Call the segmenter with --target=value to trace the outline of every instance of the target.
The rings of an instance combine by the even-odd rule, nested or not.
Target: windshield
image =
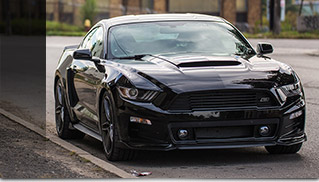
[[[109,39],[108,58],[120,58],[131,57],[137,55],[157,55],[181,53],[197,53],[220,56],[233,55],[242,55],[254,53],[254,52],[250,46],[243,38],[238,31],[228,24],[219,22],[191,21],[172,21],[168,22],[153,22],[129,24],[115,26],[110,29],[109,34]]]

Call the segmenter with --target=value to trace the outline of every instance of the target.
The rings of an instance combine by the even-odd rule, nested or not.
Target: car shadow
[[[132,165],[130,166],[138,166],[151,167],[155,162],[157,166],[176,167],[185,166],[183,167],[192,166],[223,166],[228,165],[249,164],[260,163],[283,162],[288,162],[299,161],[303,159],[299,154],[283,155],[274,155],[268,154],[266,150],[262,147],[253,147],[249,148],[224,149],[196,150],[178,150],[165,152],[153,151],[140,151],[135,161],[122,162]]]
[[[162,151],[138,151],[137,156],[134,160],[128,161],[122,161],[112,162],[113,164],[117,164],[128,165],[132,167],[154,167],[154,164],[159,167],[185,168],[197,166],[197,167],[214,166],[222,166],[244,164],[246,165],[260,163],[279,163],[277,162],[283,163],[287,162],[288,163],[302,161],[303,157],[298,154],[290,154],[282,155],[270,154],[266,151],[264,147],[250,147],[248,148],[222,149],[196,150],[184,150]],[[101,142],[95,139],[85,135],[85,138],[81,140],[67,140],[77,146],[97,157],[103,160],[107,160],[104,154],[103,146]]]

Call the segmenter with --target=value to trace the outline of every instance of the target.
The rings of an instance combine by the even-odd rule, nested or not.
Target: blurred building
[[[44,13],[45,7],[44,9],[45,5],[44,0],[1,0],[0,3],[0,20],[2,20],[6,18],[15,19],[40,19],[45,17],[45,11]]]
[[[310,16],[319,15],[319,0],[305,0],[302,2],[302,0],[294,0],[294,3],[299,6],[301,5],[299,4],[303,3],[302,8],[301,14],[303,15]]]
[[[45,8],[45,0],[0,0],[0,33],[13,34],[43,34],[45,29],[45,19],[46,15]]]
[[[83,25],[83,19],[81,13],[81,8],[82,6],[85,2],[85,0],[46,0],[46,20],[57,21],[72,24],[79,25]],[[110,17],[110,0],[96,0],[97,7],[96,10],[97,14],[96,19],[96,21]]]
[[[123,15],[134,14],[157,13],[198,13],[221,16],[240,27],[248,27],[253,28],[257,22],[261,19],[261,0],[96,0],[97,4],[97,11],[96,21],[103,19]],[[83,24],[80,12],[80,9],[85,0],[47,0],[47,19],[57,21],[80,25]]]

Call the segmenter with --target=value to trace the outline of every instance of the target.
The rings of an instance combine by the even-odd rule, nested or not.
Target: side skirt
[[[78,130],[96,139],[100,141],[102,141],[102,137],[100,135],[93,131],[80,124],[74,124],[73,127]]]

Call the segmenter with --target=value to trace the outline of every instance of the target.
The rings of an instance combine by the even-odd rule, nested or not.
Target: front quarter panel
[[[66,49],[68,50],[64,50],[59,60],[55,74],[55,81],[54,86],[55,86],[57,79],[61,79],[63,88],[64,88],[66,94],[65,95],[65,100],[69,110],[70,115],[72,120],[76,120],[72,112],[71,111],[70,107],[74,101],[74,96],[73,99],[70,95],[70,92],[72,92],[72,90],[69,84],[71,83],[68,80],[71,74],[70,73],[71,70],[69,69],[71,64],[72,64],[73,58],[72,53],[73,55],[73,49]]]

